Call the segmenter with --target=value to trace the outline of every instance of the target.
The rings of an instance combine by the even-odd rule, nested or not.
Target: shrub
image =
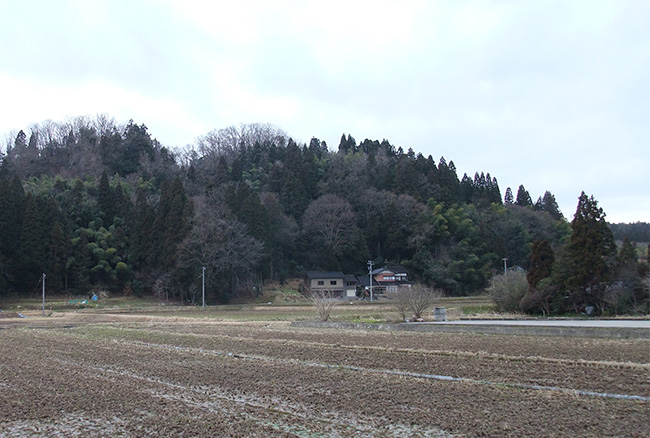
[[[392,301],[393,305],[398,312],[402,321],[408,320],[409,304],[406,294],[403,290],[398,289],[398,290],[394,292],[390,292],[386,294]]]
[[[650,275],[646,275],[641,282],[641,296],[639,302],[634,312],[639,313],[650,314]]]
[[[387,294],[393,300],[393,304],[403,320],[407,320],[410,313],[414,320],[421,319],[426,311],[435,304],[437,300],[441,297],[441,291],[421,285],[414,285],[410,287],[401,287],[394,291]]]
[[[610,312],[619,313],[646,314],[650,313],[650,276],[640,277],[636,277],[626,281],[614,282],[608,286],[605,295],[605,300],[609,306]]]
[[[314,304],[317,313],[321,321],[325,321],[329,320],[332,311],[338,302],[333,292],[328,290],[317,290],[310,293],[310,297]]]
[[[503,274],[492,277],[492,285],[486,291],[494,301],[498,311],[505,312],[516,312],[520,310],[520,303],[522,299],[526,294],[529,286],[527,280],[525,271],[521,270],[511,270]]]
[[[552,280],[548,278],[544,278],[538,282],[536,286],[529,289],[521,300],[519,306],[525,313],[537,313],[541,312],[543,316],[547,316],[551,313],[553,301],[558,294],[558,290],[557,286],[553,284]]]

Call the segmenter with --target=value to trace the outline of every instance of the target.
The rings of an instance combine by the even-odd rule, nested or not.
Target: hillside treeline
[[[208,302],[227,302],[233,298],[257,294],[265,280],[301,276],[307,270],[341,270],[347,273],[365,273],[367,261],[406,266],[414,279],[437,286],[451,295],[468,295],[483,289],[494,274],[503,270],[504,263],[529,270],[534,242],[546,242],[551,251],[561,253],[569,244],[573,226],[562,215],[550,191],[533,200],[522,184],[514,193],[509,187],[502,193],[496,178],[483,171],[459,177],[453,162],[393,146],[386,140],[357,141],[350,135],[343,135],[335,151],[315,137],[307,144],[296,143],[283,131],[271,125],[246,125],[211,131],[183,150],[170,150],[157,141],[143,124],[119,125],[105,115],[61,123],[47,122],[31,126],[29,136],[22,130],[6,144],[0,169],[0,293],[30,295],[39,290],[42,273],[46,274],[49,293],[82,293],[101,288],[113,291],[195,302],[200,297],[203,272]],[[618,272],[610,259],[608,273],[601,280],[612,281]],[[617,257],[615,249],[603,257]]]
[[[650,242],[650,224],[645,222],[637,222],[633,223],[613,223],[609,224],[616,240],[621,241],[627,239],[633,242]]]

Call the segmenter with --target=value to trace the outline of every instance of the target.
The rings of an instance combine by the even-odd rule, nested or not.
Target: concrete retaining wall
[[[543,326],[491,325],[447,324],[408,323],[396,324],[380,323],[376,324],[364,323],[329,322],[310,321],[292,322],[290,326],[299,327],[355,329],[368,330],[427,332],[488,334],[509,335],[542,336],[577,337],[584,337],[630,339],[650,339],[650,330],[642,328],[606,327],[577,327]]]

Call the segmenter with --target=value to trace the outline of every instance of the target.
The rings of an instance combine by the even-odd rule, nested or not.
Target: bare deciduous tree
[[[227,207],[222,199],[213,198],[207,199],[195,199],[196,211],[192,230],[187,238],[180,244],[181,262],[184,266],[205,266],[208,280],[213,281],[220,277],[229,276],[234,284],[241,277],[257,268],[264,255],[264,248],[263,243],[249,235],[244,224],[227,216]]]
[[[196,142],[201,155],[217,160],[219,156],[223,155],[229,163],[233,160],[237,152],[243,147],[252,147],[255,143],[266,144],[275,144],[283,147],[288,136],[284,131],[277,127],[270,124],[257,124],[243,124],[238,127],[232,126],[222,129],[211,131],[205,135],[197,138]]]
[[[315,309],[321,321],[326,321],[330,319],[331,313],[333,309],[338,303],[334,293],[329,290],[315,290],[310,293],[310,297],[314,303]]]
[[[408,318],[409,312],[409,303],[406,295],[403,290],[399,290],[387,293],[387,296],[392,299],[392,303],[400,315],[401,320],[405,322]]]
[[[411,314],[414,320],[422,319],[425,312],[435,304],[439,300],[442,295],[439,290],[427,287],[423,285],[413,285],[410,287],[401,287],[393,291],[386,294],[393,300],[393,304],[403,320],[408,320],[407,316]]]
[[[152,288],[155,295],[160,301],[169,301],[170,291],[173,295],[173,279],[170,273],[165,273],[158,276],[158,277],[153,284]]]
[[[340,256],[343,252],[346,245],[353,241],[352,237],[357,228],[356,223],[356,216],[349,202],[335,195],[327,194],[312,202],[305,212],[303,219],[303,227],[306,233],[312,236],[316,242],[336,256]]]

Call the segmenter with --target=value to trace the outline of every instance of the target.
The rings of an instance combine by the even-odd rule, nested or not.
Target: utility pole
[[[503,258],[502,260],[504,263],[504,274],[507,274],[507,264],[508,258]]]
[[[205,308],[205,267],[202,267],[202,308]]]
[[[42,313],[44,317],[45,315],[45,283],[46,275],[44,272],[42,275]]]
[[[368,261],[369,275],[369,279],[370,297],[370,301],[373,302],[373,287],[372,283],[373,281],[372,277],[373,265],[373,261]]]

